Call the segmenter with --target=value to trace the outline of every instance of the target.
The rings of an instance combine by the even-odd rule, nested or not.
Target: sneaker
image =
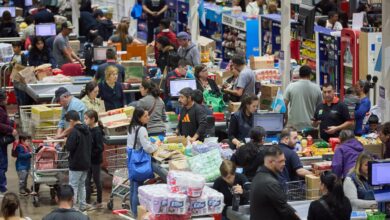
[[[94,209],[100,209],[104,208],[102,203],[98,203],[96,202],[92,205],[96,208]]]

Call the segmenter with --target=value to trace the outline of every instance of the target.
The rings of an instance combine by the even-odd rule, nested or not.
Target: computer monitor
[[[26,0],[24,1],[25,3],[26,8],[28,6],[32,6],[33,5],[33,1],[31,0]]]
[[[196,81],[195,79],[177,79],[175,80],[171,80],[170,83],[170,95],[173,97],[179,97],[179,92],[184,88],[190,87],[191,88],[195,90],[196,88],[197,90]]]
[[[281,113],[255,113],[253,119],[253,127],[261,126],[262,127],[266,130],[267,133],[278,133],[282,131],[283,129],[283,125],[284,115]]]
[[[384,160],[380,161],[369,161],[368,166],[368,175],[369,183],[373,186],[377,186],[381,185],[390,184],[390,171],[389,173],[390,167],[390,161],[388,160]]]
[[[55,23],[41,23],[43,24],[39,24],[35,25],[35,32],[36,36],[55,36],[56,34],[56,27]]]
[[[298,17],[299,27],[301,32],[301,36],[305,39],[314,39],[314,32],[315,16],[316,10],[315,12],[315,7],[304,4],[300,4],[299,9],[299,13]]]
[[[107,49],[111,48],[109,47],[94,47],[93,50],[93,60],[96,62],[102,61],[106,61],[107,57],[106,58],[106,53]]]
[[[16,17],[16,8],[14,7],[0,7],[0,14],[1,18],[2,16],[5,11],[9,11],[10,12],[12,17]]]

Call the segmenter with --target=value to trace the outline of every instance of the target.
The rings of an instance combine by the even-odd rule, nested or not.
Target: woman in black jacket
[[[56,66],[56,62],[54,58],[51,54],[50,49],[46,46],[45,41],[42,37],[38,36],[37,36],[32,39],[32,43],[31,48],[29,52],[29,65],[32,66],[41,66],[39,65],[50,63],[54,69]]]
[[[344,194],[342,182],[334,173],[327,171],[322,173],[320,177],[321,184],[320,189],[323,195],[319,200],[313,201],[310,205],[308,215],[308,220],[349,220],[351,216],[352,209],[351,204],[348,198]]]
[[[221,94],[219,89],[216,83],[213,79],[208,78],[208,70],[206,65],[202,64],[195,66],[195,69],[194,74],[196,79],[197,85],[197,89],[203,92],[204,90],[208,90],[213,93],[219,95]]]
[[[91,163],[91,167],[88,172],[85,185],[86,185],[86,203],[90,204],[92,188],[91,190],[91,177],[96,185],[97,195],[97,200],[95,204],[94,204],[96,208],[102,208],[102,185],[100,175],[100,168],[102,161],[102,154],[104,149],[103,144],[103,136],[104,134],[102,125],[98,118],[98,113],[93,110],[88,110],[84,115],[84,120],[85,124],[89,126],[92,138],[92,148]]]
[[[156,46],[159,52],[158,58],[157,58],[156,62],[161,71],[164,72],[165,68],[167,68],[167,73],[170,72],[176,68],[178,64],[179,58],[175,55],[177,55],[175,47],[171,44],[168,38],[164,36],[160,36],[156,41]]]
[[[19,35],[17,31],[15,22],[13,22],[11,13],[8,11],[4,11],[2,15],[2,17],[0,27],[0,37],[2,38],[15,37],[19,37]]]

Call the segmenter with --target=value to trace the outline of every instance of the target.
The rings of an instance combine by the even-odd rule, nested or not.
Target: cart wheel
[[[39,200],[38,196],[33,196],[33,206],[35,207],[39,207],[40,203],[39,205]]]
[[[111,199],[107,204],[107,209],[109,210],[113,210],[113,202]]]
[[[130,205],[126,203],[122,203],[122,207],[123,209],[130,210]]]

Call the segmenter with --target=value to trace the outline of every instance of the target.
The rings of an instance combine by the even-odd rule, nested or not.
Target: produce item
[[[167,176],[167,180],[168,188],[172,193],[179,193],[188,195],[190,197],[200,197],[202,194],[203,188],[205,185],[205,178],[199,174],[195,174],[191,172],[179,171],[169,171]]]
[[[320,148],[328,148],[329,146],[329,144],[325,141],[319,141],[314,143],[315,147]]]

